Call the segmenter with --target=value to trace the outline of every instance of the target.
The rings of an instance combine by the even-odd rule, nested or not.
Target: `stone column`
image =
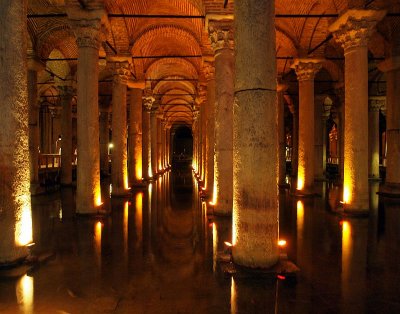
[[[289,85],[278,82],[277,89],[278,94],[277,95],[277,109],[278,143],[278,185],[282,187],[286,185],[286,166],[285,145],[285,135],[284,112],[284,106],[285,104],[283,94],[287,89]]]
[[[131,187],[139,186],[143,186],[142,177],[143,179],[142,156],[142,112],[143,108],[142,104],[142,100],[144,85],[144,81],[140,82],[134,82],[134,86],[129,85],[130,89],[130,108],[129,131],[129,138],[128,142],[129,147],[128,166]]]
[[[62,110],[61,115],[62,115],[61,124],[61,185],[68,186],[72,184],[72,101],[75,91],[75,90],[71,85],[72,81],[68,81],[62,86],[58,86],[60,93]]]
[[[162,123],[163,119],[163,115],[162,113],[158,113],[157,116],[157,173],[161,173],[163,171],[162,162],[162,136],[163,128]]]
[[[386,73],[387,86],[386,91],[386,138],[387,144],[386,167],[386,174],[385,183],[381,190],[384,193],[393,196],[400,197],[400,103],[399,105],[400,99],[399,95],[400,89],[400,56],[395,56],[388,59],[379,64],[379,69]]]
[[[295,69],[299,83],[299,117],[298,160],[297,187],[296,193],[299,195],[309,195],[314,193],[314,161],[315,157],[314,140],[314,77],[321,67],[321,60],[313,59],[296,59],[292,67]]]
[[[28,255],[28,250],[26,245],[32,242],[32,226],[30,180],[28,112],[27,67],[27,26],[26,22],[27,6],[27,1],[4,0],[0,2],[0,77],[2,82],[0,86],[1,111],[0,120],[1,129],[0,144],[0,228],[1,232],[0,241],[0,265],[14,262]]]
[[[131,74],[131,57],[125,56],[112,56],[108,61],[112,63],[113,69],[112,113],[112,136],[113,150],[111,156],[111,172],[112,196],[127,196],[129,193],[129,188],[127,162],[127,82]]]
[[[205,78],[207,82],[207,101],[205,105],[207,107],[206,140],[206,156],[207,160],[206,167],[205,179],[205,183],[204,187],[208,196],[212,196],[213,191],[214,171],[214,151],[215,139],[214,135],[215,125],[215,113],[216,109],[215,94],[215,73],[214,68],[213,57],[206,57],[204,63],[204,70]]]
[[[102,21],[105,17],[105,12],[102,8],[94,9],[89,12],[73,7],[67,7],[67,12],[73,29],[77,38],[78,52],[77,83],[77,152],[78,156],[77,175],[76,212],[82,214],[93,214],[99,211],[99,208],[102,204],[100,185],[100,161],[99,136],[98,82],[99,68],[98,62],[102,31]]]
[[[332,101],[329,99],[325,99],[323,106],[322,119],[322,165],[323,175],[326,175],[326,171],[327,153],[327,140],[328,136],[327,127],[327,121],[329,118],[331,111],[332,105]]]
[[[326,129],[326,122],[323,115],[324,109],[324,101],[326,97],[325,95],[319,95],[315,97],[314,119],[315,123],[314,142],[314,179],[322,182],[325,178],[324,177],[324,136],[326,135],[324,132],[324,125]]]
[[[143,140],[142,147],[143,151],[142,160],[143,178],[146,180],[152,179],[153,175],[151,167],[151,162],[150,129],[150,114],[152,106],[154,102],[154,98],[151,95],[151,91],[145,90],[143,98],[143,114],[142,119],[143,117],[142,125],[143,129],[142,140]]]
[[[30,186],[31,194],[34,195],[41,192],[39,178],[39,152],[40,140],[39,117],[39,104],[37,84],[37,73],[45,68],[43,64],[34,56],[32,51],[28,51],[28,95],[29,117],[29,144],[30,166]]]
[[[368,143],[369,151],[368,157],[369,163],[369,178],[373,180],[379,180],[379,144],[379,135],[380,137],[379,128],[379,112],[380,108],[384,106],[385,97],[369,97],[369,111],[368,115],[369,120],[368,127],[368,133],[369,139]]]
[[[216,102],[215,119],[215,135],[214,176],[214,193],[213,197],[214,213],[221,215],[231,215],[232,211],[233,197],[233,114],[234,88],[234,62],[232,21],[222,15],[221,20],[212,20],[208,21],[208,29],[212,46],[215,54],[215,84],[216,88],[215,95]]]
[[[291,173],[292,177],[297,177],[298,161],[298,132],[299,128],[298,126],[299,122],[299,118],[297,105],[296,105],[292,102],[290,103],[289,104],[289,109],[292,115],[292,119],[293,123],[292,128],[292,144],[291,165],[291,169],[292,167]]]
[[[152,176],[154,177],[156,176],[158,172],[157,165],[157,111],[158,107],[153,105],[152,109],[150,113],[150,144],[151,158],[150,156],[151,164]]]
[[[277,171],[278,167],[277,112],[275,41],[275,28],[274,21],[275,1],[243,0],[235,2],[235,58],[236,64],[234,116],[234,167],[234,187],[232,237],[232,252],[234,262],[244,266],[255,268],[269,268],[277,262],[279,257],[278,242],[279,217],[278,210]],[[253,37],[257,34],[257,40]]]
[[[100,133],[99,135],[100,139],[100,170],[102,175],[105,176],[109,176],[109,158],[108,154],[109,150],[109,114],[108,110],[101,110],[100,113],[99,123]]]
[[[368,172],[368,129],[368,108],[368,50],[367,45],[368,39],[376,23],[384,17],[385,11],[363,10],[348,10],[335,21],[329,28],[335,39],[344,47],[345,63],[345,101],[346,107],[345,111],[344,140],[344,176],[343,193],[344,211],[349,213],[360,214],[368,213],[369,203]]]

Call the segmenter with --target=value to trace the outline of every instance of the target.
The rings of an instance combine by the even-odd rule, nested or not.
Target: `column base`
[[[223,211],[216,209],[216,206],[214,205],[209,204],[208,207],[210,210],[210,214],[212,214],[214,216],[228,217],[232,216],[232,211]]]
[[[111,194],[111,197],[126,198],[130,197],[130,191],[132,190],[127,190],[123,189],[119,190],[114,190],[114,187],[113,190]]]
[[[31,183],[30,186],[30,192],[32,196],[37,195],[43,194],[46,193],[46,189],[43,187],[38,183]]]
[[[400,183],[386,183],[381,187],[380,186],[379,192],[376,194],[389,198],[400,199]]]
[[[314,181],[319,182],[324,182],[328,181],[326,177],[324,176],[317,176],[319,177],[315,177],[314,180]]]
[[[297,197],[311,197],[318,196],[317,192],[316,194],[314,190],[315,189],[311,189],[297,190],[297,188],[293,194],[293,195]]]
[[[131,188],[134,189],[142,189],[147,187],[147,184],[145,182],[141,181],[142,182],[136,182],[132,184],[131,183]]]
[[[374,181],[377,182],[381,181],[380,177],[378,176],[369,176],[368,180],[370,181]]]
[[[278,184],[279,189],[283,190],[286,189],[290,189],[290,184],[289,184],[285,182],[286,183],[282,183]]]
[[[369,216],[369,208],[367,209],[356,209],[352,208],[345,204],[340,204],[338,207],[333,210],[334,213],[343,217],[356,218],[368,218]]]

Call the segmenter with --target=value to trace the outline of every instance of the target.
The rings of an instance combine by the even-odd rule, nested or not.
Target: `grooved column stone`
[[[153,175],[151,167],[151,148],[150,144],[151,140],[150,133],[150,113],[155,99],[151,95],[151,91],[146,90],[143,99],[143,119],[142,123],[143,131],[142,129],[143,149],[142,161],[143,165],[142,167],[143,171],[143,179],[147,180],[151,179]]]
[[[277,112],[275,41],[274,13],[275,7],[275,1],[259,0],[243,0],[235,2],[235,62],[236,69],[233,136],[234,150],[234,172],[233,221],[232,230],[233,246],[232,250],[234,263],[253,268],[268,268],[274,265],[278,260],[279,255],[278,246],[278,206],[277,171],[278,167]]]
[[[386,167],[386,176],[384,185],[382,191],[387,194],[400,195],[400,102],[400,97],[399,93],[400,89],[400,56],[395,56],[384,61],[379,65],[379,69],[384,72],[386,72],[387,87],[386,96],[386,132],[387,144]]]
[[[214,152],[215,138],[214,134],[215,126],[215,112],[216,108],[215,95],[215,74],[213,60],[209,58],[205,60],[204,67],[204,72],[207,83],[207,101],[206,105],[208,114],[207,113],[206,136],[206,155],[207,161],[206,165],[205,182],[205,186],[208,196],[212,195],[213,191],[214,171]]]
[[[62,112],[61,113],[62,117],[61,122],[61,134],[62,138],[61,143],[61,185],[72,185],[72,99],[75,91],[72,86],[65,85],[63,86],[57,86],[60,92]]]
[[[27,27],[26,23],[27,1],[4,0],[0,2],[0,90],[1,108],[0,123],[1,127],[0,136],[0,255],[0,264],[13,262],[28,255],[28,251],[25,245],[32,241],[32,228],[30,182],[29,147],[28,115],[27,66]]]
[[[130,76],[130,65],[131,57],[112,57],[113,72],[114,70],[113,81],[112,104],[112,136],[113,150],[111,156],[111,171],[112,193],[113,196],[126,196],[129,192],[129,188],[127,162],[127,82]]]
[[[215,53],[215,84],[216,88],[215,95],[216,106],[215,115],[214,180],[214,193],[213,197],[215,214],[228,215],[232,214],[233,190],[233,112],[234,88],[234,62],[233,41],[232,20],[222,20],[218,21],[212,20],[208,23],[211,43]]]
[[[321,60],[313,59],[296,59],[292,67],[295,69],[299,83],[299,122],[298,157],[297,188],[297,193],[302,194],[314,194],[314,161],[315,157],[314,140],[314,77],[321,67]]]
[[[130,109],[129,132],[129,168],[130,180],[131,186],[138,186],[142,185],[143,172],[142,163],[142,99],[143,93],[142,89],[138,88],[132,88],[130,91]]]
[[[369,152],[368,156],[369,164],[369,179],[379,179],[379,135],[380,137],[379,128],[379,109],[385,105],[385,97],[369,97],[369,122],[368,126],[369,138],[369,144],[368,142]]]
[[[77,173],[76,213],[91,214],[98,212],[99,207],[102,203],[100,185],[100,160],[99,135],[98,81],[99,71],[98,58],[99,60],[99,50],[101,42],[101,36],[103,32],[102,25],[102,20],[105,16],[105,11],[102,9],[94,9],[89,12],[73,7],[67,7],[67,13],[69,17],[72,28],[77,38],[78,52],[77,83],[77,152],[78,156]]]
[[[39,152],[40,140],[39,117],[39,104],[37,82],[38,71],[44,70],[44,65],[34,56],[32,51],[28,51],[28,95],[29,117],[29,145],[30,167],[30,174],[31,194],[34,195],[41,192],[39,178]]]
[[[367,45],[368,39],[376,23],[384,17],[385,11],[363,10],[349,10],[329,27],[336,41],[340,43],[344,49],[345,61],[345,99],[344,152],[344,176],[343,193],[344,209],[346,212],[358,214],[368,212],[369,207],[368,164],[368,126],[365,122],[368,121],[368,50]]]

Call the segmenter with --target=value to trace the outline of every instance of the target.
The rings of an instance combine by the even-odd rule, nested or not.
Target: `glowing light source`
[[[283,239],[280,239],[278,242],[278,246],[281,247],[285,247],[287,245],[287,241]]]
[[[215,206],[217,203],[217,188],[216,184],[214,184],[213,189],[213,195],[211,203],[210,201],[209,203],[210,205]]]
[[[229,247],[232,247],[233,246],[232,243],[231,243],[227,241],[225,241],[224,244]]]
[[[114,148],[114,144],[113,143],[109,143],[108,147],[111,149]]]
[[[345,183],[343,187],[343,203],[345,204],[349,204],[351,201],[351,196],[350,189],[349,185]]]
[[[34,281],[33,277],[29,277],[28,275],[25,275],[19,279],[16,285],[16,295],[18,304],[21,306],[23,314],[24,313],[33,313],[34,288]]]
[[[17,219],[15,227],[15,241],[16,245],[20,246],[24,246],[32,242],[32,219],[31,208],[30,195],[24,195],[19,197],[19,202],[21,205],[19,212],[17,214]]]
[[[99,221],[95,223],[94,235],[95,249],[97,260],[98,265],[101,265],[101,252],[102,234],[102,228],[103,226],[101,222]]]
[[[297,190],[303,190],[304,186],[304,179],[303,177],[299,175],[298,177],[297,184]]]

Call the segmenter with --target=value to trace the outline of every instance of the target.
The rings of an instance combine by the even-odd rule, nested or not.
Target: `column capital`
[[[373,97],[369,97],[369,101],[368,108],[370,112],[376,112],[380,110],[381,108],[385,107],[386,101],[386,97],[384,96],[371,96]]]
[[[215,77],[215,71],[214,60],[213,56],[211,60],[211,58],[204,58],[203,61],[203,71],[206,81],[209,81],[214,79]]]
[[[114,56],[110,57],[107,57],[107,61],[111,66],[111,67],[113,74],[113,81],[116,83],[127,85],[128,81],[131,76],[131,72],[132,58],[131,56]]]
[[[145,110],[149,112],[151,111],[154,106],[155,98],[154,99],[152,90],[148,89],[145,89],[144,92],[142,99],[143,99],[143,105]]]
[[[60,97],[72,97],[76,92],[76,82],[74,81],[72,76],[68,76],[64,81],[58,81],[56,86],[59,92]]]
[[[322,114],[323,118],[327,119],[330,115],[333,104],[332,100],[328,97],[326,97],[324,102],[323,105],[323,112]]]
[[[233,29],[233,17],[230,15],[206,15],[206,29],[208,32],[211,45],[215,53],[216,51],[223,49],[233,49],[234,38]]]
[[[321,69],[323,60],[322,59],[296,58],[293,63],[291,67],[295,70],[298,80],[299,81],[303,81],[314,80],[316,73]]]
[[[387,72],[400,69],[400,56],[396,56],[394,57],[388,58],[378,64],[378,69],[382,72]]]
[[[198,120],[199,116],[199,110],[194,110],[193,113],[193,120],[196,121]]]
[[[329,26],[329,30],[337,42],[342,45],[345,52],[353,48],[367,46],[369,38],[373,31],[376,24],[386,15],[386,11],[382,10],[361,10],[351,9],[342,14],[334,23]]]
[[[99,49],[102,41],[104,40],[108,32],[109,24],[106,12],[101,6],[92,10],[86,10],[69,5],[66,9],[69,20],[70,25],[76,37],[76,41],[79,48],[85,47],[89,47]]]

